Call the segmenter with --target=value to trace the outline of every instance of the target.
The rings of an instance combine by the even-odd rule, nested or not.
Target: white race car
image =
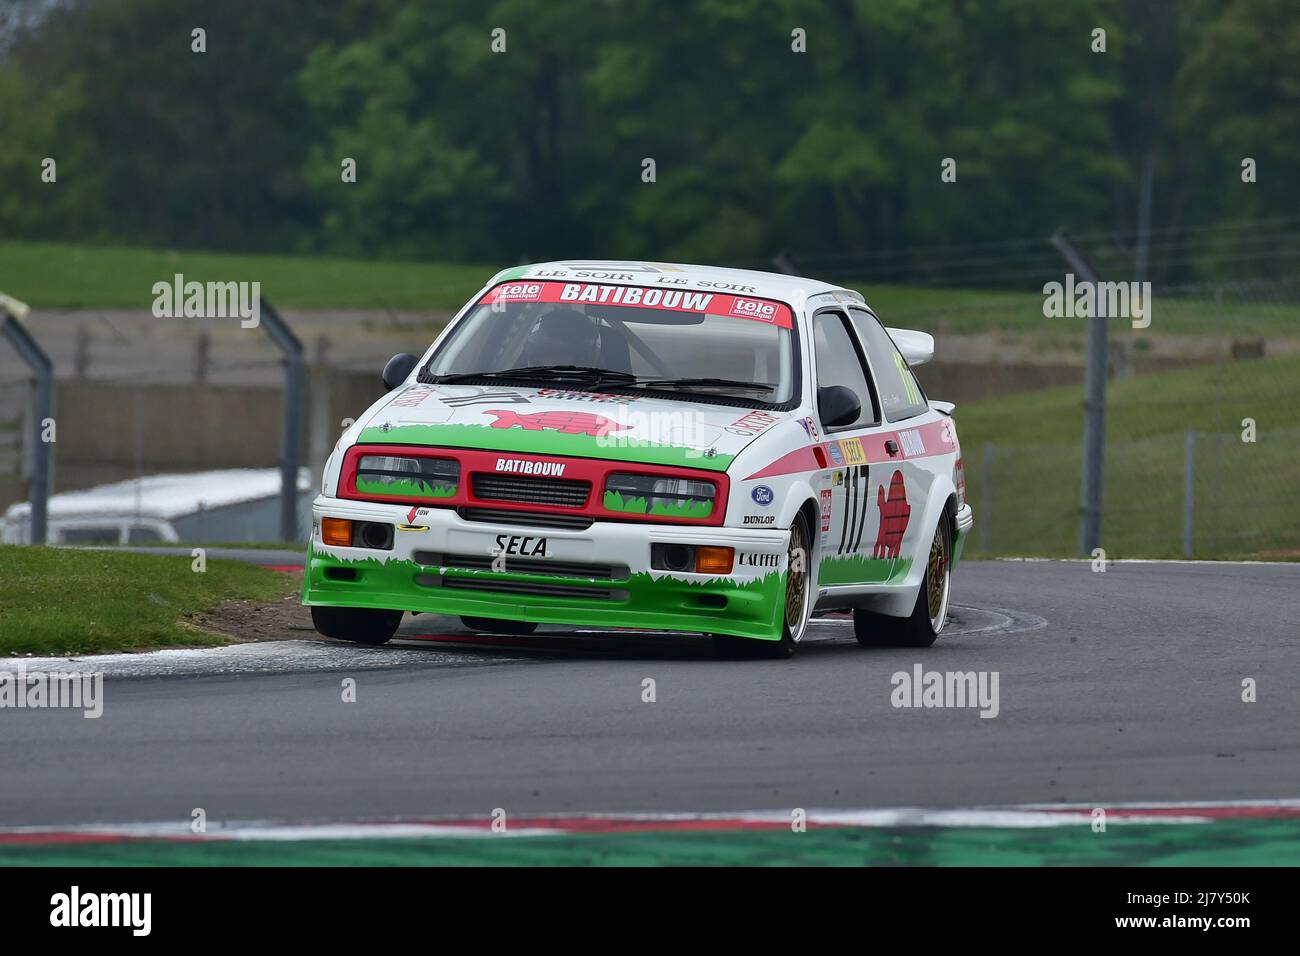
[[[471,629],[524,635],[542,624],[710,633],[724,655],[790,656],[816,611],[853,609],[856,638],[865,645],[930,646],[946,621],[952,569],[972,524],[951,404],[928,401],[909,367],[931,358],[934,340],[924,333],[886,329],[856,292],[812,280],[765,273],[673,264],[571,261],[517,267],[499,273],[453,320],[423,356],[395,355],[383,372],[388,392],[347,429],[327,463],[316,502],[302,598],[321,634],[372,645],[389,640],[406,611],[458,615]]]

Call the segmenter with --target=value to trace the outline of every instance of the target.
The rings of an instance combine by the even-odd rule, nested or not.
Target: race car
[[[885,328],[858,292],[807,279],[752,271],[661,263],[566,261],[516,267],[499,273],[458,313],[423,355],[399,354],[383,370],[386,393],[345,430],[325,466],[321,494],[315,500],[302,597],[320,634],[364,644],[382,644],[393,636],[405,611],[457,616],[472,630],[525,636],[541,625],[708,634],[724,657],[790,657],[815,613],[850,610],[861,645],[930,646],[947,621],[952,571],[972,526],[952,405],[928,400],[911,367],[932,358],[934,342],[926,333]]]

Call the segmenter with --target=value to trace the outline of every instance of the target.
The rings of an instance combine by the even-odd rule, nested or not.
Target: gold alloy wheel
[[[803,523],[797,520],[792,526],[787,561],[788,566],[785,599],[785,625],[795,641],[801,639],[806,609],[808,574],[808,556]]]
[[[950,545],[945,522],[941,517],[937,525],[928,560],[927,583],[928,591],[927,596],[928,610],[932,627],[937,632],[942,626],[946,618],[949,585]]]

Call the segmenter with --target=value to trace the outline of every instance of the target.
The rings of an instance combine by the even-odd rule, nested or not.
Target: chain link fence
[[[21,479],[24,416],[23,411],[30,384],[24,380],[0,381],[0,485],[16,483]]]
[[[1113,330],[1107,411],[1102,545],[1108,556],[1217,558],[1224,557],[1299,558],[1300,554],[1300,298],[1294,283],[1275,282],[1175,288],[1153,293],[1157,320],[1148,330]],[[1068,556],[1080,553],[1083,391],[1076,376],[1065,385],[1024,389],[959,405],[957,415],[971,500],[977,517],[974,554]],[[936,397],[945,397],[942,376],[930,388]],[[1159,350],[1161,362],[1143,361],[1143,356]],[[1162,331],[1161,313],[1175,330]]]
[[[1285,558],[1300,557],[1300,502],[1295,469],[1300,427],[1267,432],[1254,443],[1244,442],[1240,433],[1209,433],[1189,430],[1183,434],[1107,443],[1103,545],[1110,555],[1153,557],[1221,557],[1250,555]],[[975,554],[1069,556],[1078,552],[1082,460],[1079,444],[1012,445],[985,443],[977,449],[965,448],[970,499],[977,516]]]

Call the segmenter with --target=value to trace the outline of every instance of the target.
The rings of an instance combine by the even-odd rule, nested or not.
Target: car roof
[[[50,496],[47,512],[52,519],[77,516],[110,519],[138,516],[168,520],[198,512],[200,501],[206,510],[279,495],[281,482],[279,468],[262,469],[230,469],[181,474],[158,474],[106,484],[79,491],[63,492]],[[25,501],[7,508],[6,517],[11,519],[27,517],[31,506]],[[300,470],[298,488],[300,493],[311,489],[311,472],[305,467]]]
[[[746,287],[753,290],[747,294],[798,304],[802,298],[828,293],[839,293],[858,303],[864,300],[858,292],[806,277],[752,270],[679,263],[611,260],[563,260],[519,266],[500,271],[488,284],[525,278],[562,280],[567,279],[636,284],[638,279],[647,279],[658,285],[661,276],[668,275],[684,280],[684,288],[712,288],[720,292],[738,293],[736,289],[718,288],[718,284]]]

